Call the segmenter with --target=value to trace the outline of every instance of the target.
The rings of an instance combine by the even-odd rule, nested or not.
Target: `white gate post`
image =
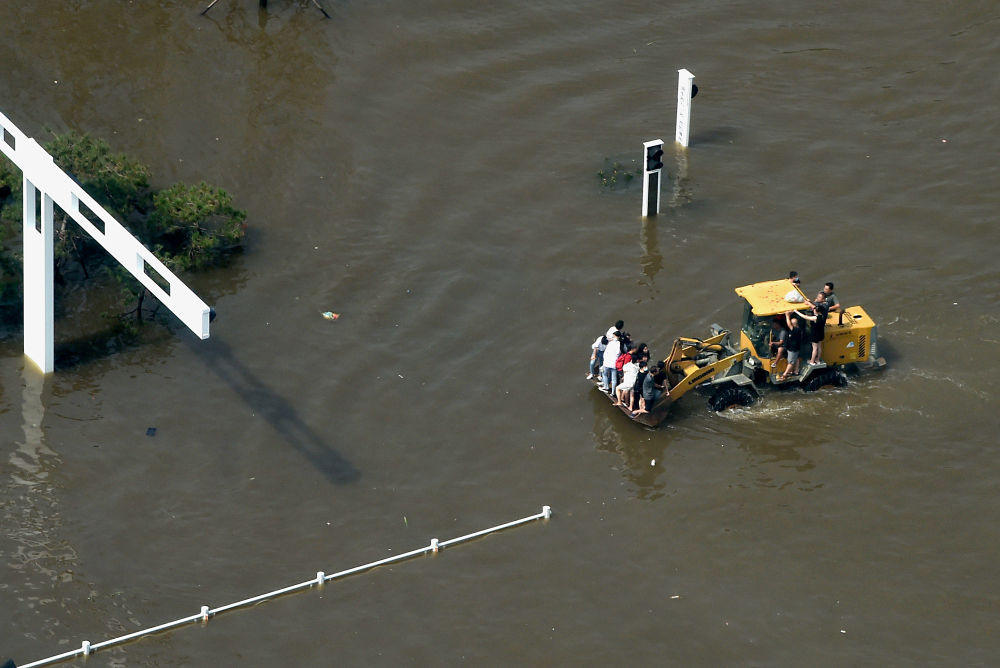
[[[208,338],[213,311],[148,249],[68,175],[55,164],[51,155],[0,113],[0,151],[23,172],[23,206],[24,352],[46,375],[54,370],[54,255],[54,204],[58,206],[190,329],[203,340]],[[158,274],[161,283],[151,277],[150,273]]]
[[[692,86],[694,75],[686,69],[680,69],[678,72],[678,87],[676,121],[676,130],[675,141],[685,147],[689,146],[689,136],[690,116],[692,92]]]
[[[48,374],[54,370],[54,287],[53,201],[50,196],[39,189],[24,176],[23,181],[23,282],[24,349],[26,356],[38,366],[42,373]]]

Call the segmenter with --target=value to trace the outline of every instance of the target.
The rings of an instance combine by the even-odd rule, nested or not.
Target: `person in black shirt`
[[[784,372],[778,379],[784,381],[791,375],[798,375],[800,370],[800,352],[806,340],[806,333],[803,326],[803,322],[797,315],[792,316],[786,312],[786,321],[789,327],[789,330],[785,341],[787,352],[788,363]]]
[[[629,407],[630,411],[640,406],[644,381],[649,372],[648,369],[648,362],[644,359],[640,359],[638,364],[639,368],[633,388],[632,393],[632,403]]]
[[[650,371],[646,376],[643,382],[642,395],[638,414],[649,412],[659,400],[664,393],[669,396],[669,392],[665,391],[666,371],[659,367],[654,371]]]
[[[812,308],[813,315],[808,315],[795,311],[799,316],[811,322],[811,328],[812,354],[809,364],[818,364],[821,362],[822,348],[822,344],[825,334],[825,326],[828,310],[826,303],[821,292]]]
[[[825,301],[827,306],[828,312],[837,312],[841,310],[842,306],[838,298],[834,292],[834,282],[826,282],[822,290],[817,297],[817,301]]]

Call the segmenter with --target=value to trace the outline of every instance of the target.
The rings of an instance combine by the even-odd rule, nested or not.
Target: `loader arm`
[[[735,354],[722,358],[715,362],[700,368],[693,362],[680,362],[683,369],[684,374],[669,391],[671,400],[676,401],[691,389],[713,378],[718,374],[727,370],[735,364],[743,359],[745,353],[741,351]]]

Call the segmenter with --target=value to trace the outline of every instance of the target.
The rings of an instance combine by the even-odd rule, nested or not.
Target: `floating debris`
[[[339,319],[340,315],[339,313],[336,313],[329,311],[322,313],[322,317],[328,320],[335,320]]]

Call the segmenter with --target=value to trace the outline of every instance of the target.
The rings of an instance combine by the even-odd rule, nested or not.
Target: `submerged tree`
[[[201,269],[223,262],[226,256],[242,247],[246,226],[246,213],[233,207],[231,195],[221,189],[202,182],[192,186],[179,183],[157,193],[153,198],[154,208],[148,219],[146,234],[164,256],[169,267],[179,270]]]

